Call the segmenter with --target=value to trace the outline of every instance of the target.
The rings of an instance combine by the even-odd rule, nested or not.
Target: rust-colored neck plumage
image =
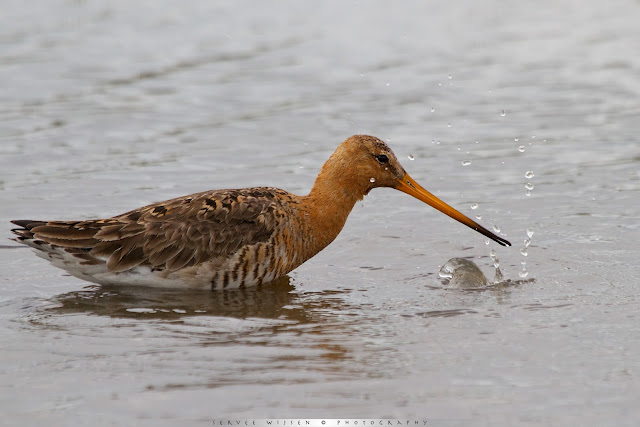
[[[337,150],[323,166],[309,194],[301,198],[301,202],[310,226],[307,230],[310,235],[306,246],[307,256],[311,257],[321,250],[334,240],[343,228],[349,214],[357,201],[362,199],[369,190],[370,186],[353,176],[353,171],[349,162],[344,160],[349,158],[345,156]]]

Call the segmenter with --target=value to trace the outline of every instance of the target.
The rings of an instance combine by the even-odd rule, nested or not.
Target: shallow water
[[[146,203],[212,188],[273,185],[301,194],[308,191],[320,167],[340,141],[354,133],[370,133],[387,140],[412,176],[439,197],[489,228],[496,226],[515,246],[503,248],[415,200],[392,190],[377,189],[356,206],[341,236],[328,248],[272,287],[224,293],[180,292],[95,287],[66,275],[7,239],[0,250],[0,413],[8,425],[207,424],[214,418],[327,417],[414,417],[450,425],[636,425],[640,382],[638,227],[640,216],[640,56],[640,4],[630,1],[511,4],[486,0],[408,5],[380,2],[278,3],[261,6],[254,3],[51,1],[27,8],[20,2],[4,2],[0,37],[0,199],[0,237],[11,237],[9,219],[76,219],[115,215]],[[488,274],[493,267],[490,250],[495,249],[509,286],[469,291],[443,288],[437,271],[450,257],[471,258]]]

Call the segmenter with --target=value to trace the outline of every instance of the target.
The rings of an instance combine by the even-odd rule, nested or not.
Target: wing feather
[[[78,251],[83,251],[90,257],[107,259],[107,269],[116,272],[124,271],[139,265],[145,265],[171,271],[197,264],[216,257],[229,257],[246,246],[269,240],[277,228],[281,209],[292,199],[290,194],[278,189],[265,187],[239,190],[216,190],[192,195],[157,203],[108,219],[79,221],[42,221],[18,220],[13,223],[24,228],[13,230],[22,238],[31,238]]]

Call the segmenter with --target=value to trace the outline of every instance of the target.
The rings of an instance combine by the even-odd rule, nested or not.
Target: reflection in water
[[[389,329],[372,323],[370,317],[354,315],[362,309],[345,302],[345,297],[352,291],[340,290],[306,292],[296,289],[288,276],[267,286],[225,291],[167,290],[138,287],[116,287],[94,286],[56,296],[46,308],[37,309],[28,324],[41,332],[57,334],[60,339],[74,344],[77,352],[84,348],[102,347],[100,358],[126,372],[132,371],[130,364],[154,362],[157,366],[156,375],[144,385],[148,391],[182,388],[194,389],[215,388],[232,384],[282,384],[314,381],[319,375],[326,380],[335,379],[380,377],[379,366],[386,365],[385,376],[402,367],[402,359],[388,342],[391,338]],[[114,348],[104,348],[103,343],[112,341],[120,343]]]
[[[62,305],[46,309],[47,311],[62,314],[84,313],[123,318],[164,319],[170,320],[188,316],[220,316],[240,318],[254,317],[275,319],[284,318],[300,322],[307,322],[308,318],[303,307],[296,309],[294,303],[298,295],[288,275],[268,285],[243,289],[235,289],[224,291],[164,289],[137,287],[90,286],[80,291],[75,291],[56,296],[54,301]]]

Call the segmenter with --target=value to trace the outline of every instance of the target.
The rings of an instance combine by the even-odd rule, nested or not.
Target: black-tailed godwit
[[[510,246],[509,242],[486,229],[440,200],[416,183],[405,171],[387,144],[373,136],[355,135],[345,140],[323,166],[309,194],[305,196],[298,196],[277,188],[263,187],[206,191],[145,206],[111,218],[79,221],[46,221],[16,220],[11,222],[21,227],[11,230],[18,236],[15,240],[35,248],[38,255],[81,279],[101,284],[223,289],[260,285],[285,275],[315,255],[333,241],[342,229],[353,206],[375,187],[391,187],[411,195],[504,246]]]

